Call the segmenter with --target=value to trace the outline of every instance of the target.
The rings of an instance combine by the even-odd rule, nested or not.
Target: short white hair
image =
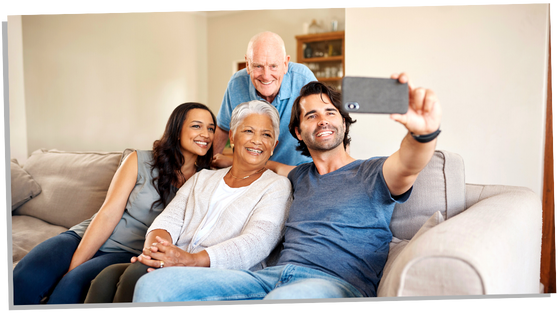
[[[230,123],[230,130],[234,133],[244,119],[248,116],[252,114],[260,114],[268,116],[271,120],[274,134],[274,142],[278,141],[279,133],[279,114],[277,109],[269,103],[263,100],[253,100],[248,102],[242,103],[240,104],[233,110]]]

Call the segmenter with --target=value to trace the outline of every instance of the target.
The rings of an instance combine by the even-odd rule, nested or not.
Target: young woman
[[[148,231],[142,255],[132,258],[133,264],[119,264],[108,267],[93,281],[85,303],[132,302],[135,284],[140,277],[150,271],[159,272],[160,268],[177,267],[199,267],[245,269],[260,269],[262,260],[266,259],[281,238],[291,201],[291,184],[287,178],[264,168],[277,143],[279,131],[279,118],[277,110],[267,103],[259,100],[237,105],[232,114],[230,133],[230,142],[234,145],[233,166],[214,171],[203,170],[191,178],[178,192],[176,197],[156,219]]]
[[[38,245],[23,258],[13,270],[14,305],[24,305],[44,303],[57,304],[82,303],[92,280],[106,267],[113,264],[126,262],[142,252],[146,230],[155,218],[171,201],[179,188],[193,175],[202,169],[210,167],[212,156],[212,144],[216,122],[214,115],[206,106],[198,103],[185,103],[178,106],[171,115],[168,121],[162,138],[155,141],[151,151],[137,150],[129,155],[115,173],[102,206],[93,217]]]

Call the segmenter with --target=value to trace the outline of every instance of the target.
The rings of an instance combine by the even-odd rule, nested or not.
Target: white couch
[[[458,154],[437,150],[428,166],[422,171],[414,185],[413,193],[407,202],[396,207],[392,219],[391,226],[394,236],[389,256],[378,290],[379,297],[418,296],[531,294],[540,293],[540,263],[542,228],[542,202],[536,193],[524,187],[466,184],[464,177],[464,166],[462,158]]]

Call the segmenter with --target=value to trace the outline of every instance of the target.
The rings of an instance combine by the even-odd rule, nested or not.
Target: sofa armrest
[[[398,256],[387,275],[391,280],[386,284],[391,286],[387,291],[389,296],[425,296],[499,294],[518,294],[539,293],[542,211],[540,198],[530,190],[522,187],[494,186],[490,189],[497,193],[488,195],[460,214],[432,228],[407,245]]]

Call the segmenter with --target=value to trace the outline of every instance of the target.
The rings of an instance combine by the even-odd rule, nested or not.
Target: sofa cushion
[[[15,159],[11,159],[11,189],[12,211],[16,209],[31,199],[35,197],[41,193],[41,188],[39,184],[23,169]]]
[[[463,211],[466,207],[464,167],[463,161],[460,155],[450,152],[437,150],[428,164],[421,172],[414,184],[412,194],[406,203],[396,205],[393,214],[390,225],[391,230],[396,238],[410,240],[417,232],[420,228],[435,212],[440,211],[444,219],[448,219]]]
[[[67,230],[66,228],[59,226],[50,224],[46,222],[36,218],[24,215],[15,215],[11,217],[12,223],[12,254],[14,266],[32,249],[38,244]]]
[[[67,152],[55,150],[46,150],[42,149],[34,152],[25,163],[24,168],[42,188],[42,193],[17,209],[14,214],[31,216],[55,225],[59,225],[68,228],[90,217],[98,211],[104,201],[109,185],[121,159],[122,152]]]

